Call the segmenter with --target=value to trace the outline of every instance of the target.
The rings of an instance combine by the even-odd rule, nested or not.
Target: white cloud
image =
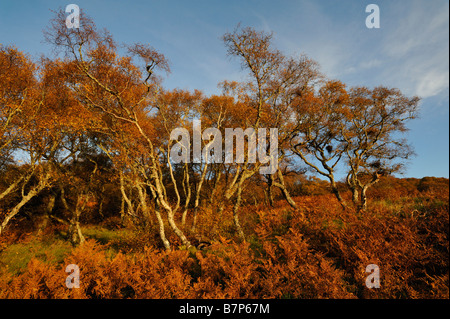
[[[442,92],[449,88],[449,71],[441,70],[437,70],[430,70],[417,81],[416,89],[415,90],[418,96],[425,98],[437,95]]]

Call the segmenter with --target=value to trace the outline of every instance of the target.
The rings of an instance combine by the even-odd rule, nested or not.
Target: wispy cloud
[[[388,70],[383,71],[383,76],[391,75],[392,79],[410,93],[416,94],[424,98],[430,97],[440,94],[448,95],[449,81],[449,48],[448,44],[449,28],[448,2],[424,2],[414,1],[398,10],[396,23],[391,25],[392,32],[384,40],[382,54],[390,61]]]
[[[289,24],[293,25],[293,17],[287,15],[284,20],[277,20],[270,25],[276,30],[280,30],[278,36],[281,45],[289,52],[305,52],[320,63],[323,71],[328,77],[341,79],[351,85],[384,85],[396,87],[409,95],[418,95],[425,98],[443,94],[448,96],[449,80],[449,63],[448,30],[449,26],[448,1],[419,1],[397,2],[379,0],[381,29],[366,29],[364,22],[367,14],[363,3],[345,3],[345,10],[336,15],[334,11],[339,11],[339,4],[307,1],[298,2],[297,7],[290,8],[292,15],[297,17],[295,28],[287,28]]]

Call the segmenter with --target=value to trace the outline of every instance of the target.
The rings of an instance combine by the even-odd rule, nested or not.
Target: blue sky
[[[204,0],[176,1],[169,0],[121,1],[69,0],[23,1],[0,0],[0,43],[6,45],[13,44],[37,59],[42,53],[49,54],[51,48],[43,42],[42,30],[47,26],[53,14],[49,12],[74,2],[92,17],[99,28],[107,28],[119,43],[149,43],[169,59],[172,72],[165,78],[164,85],[168,88],[200,89],[206,94],[219,93],[216,84],[225,79],[238,80],[244,76],[237,61],[228,59],[221,37],[226,31],[232,31],[236,24],[274,32],[274,43],[278,49],[289,55],[304,53],[318,62],[323,73],[330,78],[338,79],[349,85],[362,85],[370,87],[381,85],[399,88],[404,94],[422,96],[420,117],[409,124],[408,138],[418,155],[410,161],[404,176],[409,177],[437,176],[449,177],[449,0],[412,1],[408,0],[386,1],[377,0],[309,1]],[[380,7],[380,29],[368,29],[365,25],[366,14],[365,9],[372,2]]]

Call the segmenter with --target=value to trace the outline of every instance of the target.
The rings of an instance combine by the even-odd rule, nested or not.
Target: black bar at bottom
[[[0,306],[3,311],[9,308],[16,314],[26,315],[28,311],[32,316],[40,313],[60,315],[72,314],[77,315],[85,315],[93,311],[102,313],[102,317],[121,314],[123,318],[141,316],[145,318],[160,318],[164,319],[181,318],[308,318],[315,317],[320,318],[339,315],[347,317],[373,315],[380,317],[399,311],[403,316],[416,313],[420,310],[433,309],[433,313],[437,313],[441,309],[447,309],[450,304],[449,300],[336,300],[332,299],[322,300],[299,300],[247,299],[231,300],[227,299],[213,300],[207,299],[183,300],[122,300],[19,300],[0,300]]]

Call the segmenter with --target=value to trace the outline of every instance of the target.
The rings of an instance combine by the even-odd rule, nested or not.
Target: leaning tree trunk
[[[32,187],[26,195],[24,194],[23,189],[26,185],[23,186],[22,191],[22,198],[20,202],[15,206],[13,208],[5,217],[1,225],[0,226],[0,235],[7,226],[9,222],[20,210],[20,209],[34,197],[38,194],[47,186],[47,182],[49,178],[48,174],[42,178],[36,186]]]
[[[189,247],[191,246],[190,242],[186,237],[184,234],[177,226],[174,219],[174,213],[172,209],[166,204],[162,206],[166,209],[169,224],[175,233],[181,240],[183,245],[188,248]]]
[[[154,203],[155,210],[155,215],[158,223],[159,235],[164,247],[167,251],[171,251],[170,243],[166,237],[165,233],[165,229],[164,222],[161,215],[160,210],[160,206],[158,198],[153,188],[150,188],[152,196]]]
[[[20,176],[22,177],[17,178],[10,186],[1,193],[0,194],[0,200],[1,200],[16,189],[16,188],[24,178],[24,176]]]
[[[278,169],[277,173],[280,183],[275,183],[274,185],[281,189],[283,196],[292,208],[297,209],[297,205],[290,195],[288,190],[287,189],[285,184],[283,175],[281,171],[279,170]]]
[[[333,177],[332,176],[328,176],[330,180],[331,188],[332,192],[338,200],[342,208],[345,210],[347,209],[347,206],[338,189]]]
[[[164,223],[160,213],[160,206],[158,202],[158,200],[155,196],[155,214],[158,222],[159,228],[159,234],[162,242],[166,250],[169,251],[171,250],[170,244],[165,235],[165,232]]]
[[[178,228],[174,219],[174,211],[166,201],[165,201],[161,185],[157,184],[160,181],[157,181],[155,191],[155,194],[157,198],[160,207],[161,205],[164,210],[166,210],[167,214],[168,221],[170,226],[174,232],[180,239],[181,240],[183,245],[187,247],[190,247],[191,245],[189,241],[181,230]]]

